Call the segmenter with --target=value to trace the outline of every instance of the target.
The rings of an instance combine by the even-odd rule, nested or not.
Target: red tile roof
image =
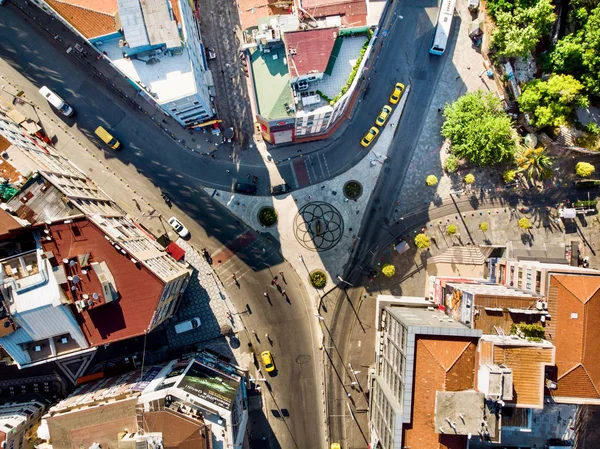
[[[438,449],[463,449],[466,441],[466,436],[441,435],[437,433],[434,422],[435,414],[436,391],[461,391],[473,388],[475,375],[475,363],[477,339],[427,336],[417,336],[415,359],[412,422],[403,426],[403,447]]]
[[[77,284],[77,289],[74,296],[68,284],[63,285],[70,300],[79,300],[84,293],[91,298],[93,293],[98,293],[100,301],[104,300],[101,284],[94,270],[88,267],[86,275],[82,273],[79,263],[72,267],[62,263],[63,259],[77,260],[78,255],[89,253],[91,257],[90,262],[105,262],[113,276],[118,294],[118,300],[78,312],[73,304],[72,309],[86,338],[93,347],[144,334],[150,324],[164,288],[164,283],[141,264],[135,264],[126,256],[112,246],[98,227],[86,219],[75,219],[69,224],[54,224],[49,227],[52,240],[43,242],[44,251],[53,251],[56,259],[55,263],[64,266],[69,276],[78,275],[81,281]]]
[[[288,56],[288,65],[290,72],[290,76],[293,78],[313,73],[322,73],[326,70],[338,32],[338,28],[327,28],[302,31],[288,32],[284,33],[284,39],[286,46],[286,53]]]
[[[46,0],[49,6],[51,7],[83,35],[87,38],[92,38],[116,32],[117,28],[116,15],[118,11],[117,0]]]
[[[550,276],[550,289],[548,299],[552,325],[548,330],[546,337],[556,345],[557,389],[550,392],[554,397],[572,397],[596,400],[600,399],[600,364],[597,359],[599,354],[597,343],[600,339],[600,276],[586,275],[561,275],[555,274]]]
[[[158,432],[162,433],[163,445],[165,449],[207,449],[213,446],[210,444],[211,438],[211,434],[209,429],[205,426],[203,422],[193,418],[171,410],[166,409],[161,411],[151,412],[144,413],[144,421],[143,419],[144,430],[148,432]]]
[[[365,0],[302,0],[301,5],[308,13],[314,17],[320,18],[337,15],[341,16],[342,24],[346,27],[367,26],[367,8]],[[299,14],[302,15],[302,13],[299,9]]]

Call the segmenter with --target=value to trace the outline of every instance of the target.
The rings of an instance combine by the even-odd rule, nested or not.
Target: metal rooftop
[[[147,28],[145,23],[142,9],[139,0],[118,0],[119,14],[124,34],[130,48],[148,45],[151,43],[147,33]]]

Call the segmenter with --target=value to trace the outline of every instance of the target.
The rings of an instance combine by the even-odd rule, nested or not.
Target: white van
[[[177,334],[183,333],[191,330],[200,327],[201,323],[200,319],[198,317],[194,317],[194,318],[179,323],[175,325],[175,330]]]
[[[45,97],[48,102],[53,106],[62,114],[68,117],[72,116],[74,112],[73,108],[69,105],[60,97],[44,85],[39,91],[41,95]]]

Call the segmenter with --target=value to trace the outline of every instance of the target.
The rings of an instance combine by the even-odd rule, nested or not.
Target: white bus
[[[434,36],[429,53],[436,55],[442,55],[445,51],[450,34],[455,6],[455,0],[442,0],[441,6],[439,8],[437,16],[436,25],[434,32]]]

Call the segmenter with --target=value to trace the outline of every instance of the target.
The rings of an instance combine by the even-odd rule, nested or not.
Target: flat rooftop
[[[290,108],[294,109],[294,100],[290,83],[290,77],[288,67],[286,63],[286,53],[283,44],[267,46],[262,51],[258,49],[250,50],[255,94],[256,94],[258,109],[260,115],[268,119],[285,118],[292,115],[286,112],[285,104],[287,103]]]
[[[459,322],[454,320],[442,312],[436,309],[411,307],[388,307],[387,311],[408,327],[435,328],[453,329],[460,330],[460,333],[453,333],[453,335],[459,335],[471,337],[481,335],[481,331],[476,331],[473,335],[470,328]]]
[[[143,53],[127,58],[123,57],[123,49],[119,47],[119,38],[103,42],[101,50],[107,53],[108,57],[115,66],[126,75],[135,81],[146,86],[153,94],[158,103],[164,103],[195,94],[197,90],[192,64],[186,46],[180,55],[171,55],[160,50]]]
[[[52,240],[43,240],[43,248],[45,252],[51,251],[55,257],[52,262],[63,275],[61,285],[67,297],[73,303],[71,307],[83,333],[93,347],[144,334],[148,328],[164,288],[164,283],[140,263],[135,263],[116,246],[112,245],[101,230],[92,222],[86,219],[74,219],[72,223],[61,223],[48,226]],[[99,276],[111,277],[114,282],[113,300],[109,303]],[[98,274],[92,263],[105,264],[110,272]],[[74,304],[79,301],[92,301],[92,305],[81,310]]]
[[[484,419],[484,394],[476,391],[436,391],[435,414],[435,425],[438,433],[454,435],[465,435],[470,434],[477,435],[481,428],[481,424]]]

